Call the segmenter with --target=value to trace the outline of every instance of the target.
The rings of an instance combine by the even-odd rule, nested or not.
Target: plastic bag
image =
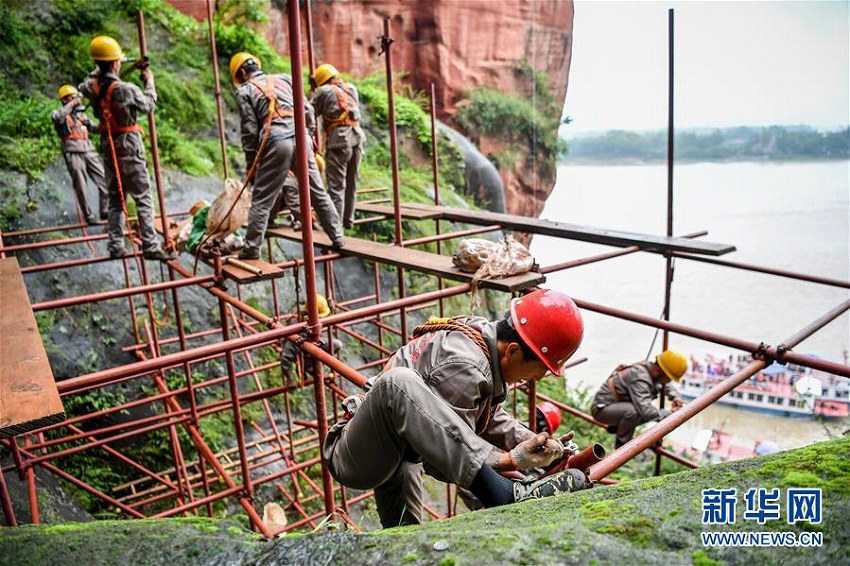
[[[473,308],[479,305],[477,289],[480,279],[488,277],[495,278],[515,275],[531,271],[534,266],[534,259],[526,247],[509,235],[499,242],[476,238],[461,240],[452,259],[455,266],[465,272],[474,274],[472,278]]]
[[[243,191],[243,182],[229,177],[225,182],[224,190],[216,198],[210,207],[207,218],[206,232],[210,239],[215,238],[222,242],[230,235],[235,233],[247,220],[251,205],[251,192],[246,187]]]

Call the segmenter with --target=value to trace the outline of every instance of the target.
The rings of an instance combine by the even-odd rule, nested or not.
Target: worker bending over
[[[335,479],[354,489],[374,489],[378,513],[383,527],[420,523],[422,508],[422,470],[439,480],[453,483],[472,492],[487,507],[565,493],[590,486],[585,474],[572,469],[538,480],[512,481],[498,472],[545,467],[563,454],[563,444],[546,433],[533,433],[502,408],[510,384],[540,380],[549,372],[559,375],[566,360],[577,350],[583,335],[583,321],[575,304],[566,294],[552,290],[539,290],[511,301],[510,310],[503,319],[493,323],[477,316],[434,320],[413,330],[415,338],[392,355],[379,376],[373,378],[361,403],[343,402],[349,418],[332,426],[323,445],[323,454]]]
[[[654,420],[662,420],[682,406],[682,401],[677,390],[669,384],[671,380],[678,383],[687,369],[687,360],[680,354],[670,350],[665,350],[652,361],[644,361],[629,365],[621,365],[609,376],[596,393],[591,409],[592,417],[608,425],[608,432],[616,433],[615,448],[619,448],[633,438],[635,429],[638,425]],[[651,403],[658,397],[661,387],[666,385],[666,397],[672,400],[671,410],[657,408]]]

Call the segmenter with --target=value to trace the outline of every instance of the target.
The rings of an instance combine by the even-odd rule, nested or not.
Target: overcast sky
[[[592,130],[659,130],[667,127],[668,9],[675,9],[675,127],[808,124],[822,130],[834,130],[848,125],[850,109],[850,12],[847,1],[715,1],[685,2],[576,0],[572,60],[564,113],[574,121],[561,130],[565,136]]]

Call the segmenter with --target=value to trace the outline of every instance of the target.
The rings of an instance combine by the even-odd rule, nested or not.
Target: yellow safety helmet
[[[323,174],[325,169],[325,160],[322,155],[317,153],[316,155],[315,153],[315,160],[318,170],[320,174]]]
[[[67,96],[79,95],[79,91],[73,86],[69,84],[61,85],[58,91],[57,96],[60,101]]]
[[[318,66],[315,70],[313,76],[317,86],[321,86],[339,74],[339,71],[332,65],[326,63]]]
[[[666,350],[656,357],[656,361],[663,373],[673,381],[678,383],[687,370],[687,361],[684,356],[676,352],[670,350]]]
[[[262,69],[262,63],[259,58],[248,52],[239,52],[232,56],[229,65],[230,74],[234,85],[238,84],[236,79],[236,75],[240,68],[247,62],[251,60],[254,60],[259,68]]]
[[[114,38],[104,35],[95,37],[91,42],[89,49],[90,57],[95,61],[113,61],[123,59],[125,56],[119,44]]]
[[[327,301],[325,297],[317,292],[316,298],[318,314],[319,318],[323,318],[328,316],[331,314],[331,310]],[[307,312],[307,306],[305,303],[302,307],[302,312]]]

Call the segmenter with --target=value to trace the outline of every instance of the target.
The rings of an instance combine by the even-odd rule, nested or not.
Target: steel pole
[[[210,46],[214,79],[218,126],[223,169],[223,178],[228,178],[228,170],[223,108],[222,95],[220,83],[219,68],[216,46],[215,32],[213,23],[214,15],[214,9],[212,4],[212,0],[207,0],[207,18],[209,34]]]
[[[588,476],[596,482],[613,472],[644,450],[651,447],[667,434],[681,425],[763,369],[769,364],[764,360],[755,360],[696,399],[674,412],[644,433],[630,441],[601,462],[591,466]],[[781,343],[786,348],[792,348],[824,326],[850,307],[850,300],[828,312]]]
[[[288,21],[290,33],[290,51],[293,72],[292,76],[296,139],[295,170],[299,185],[301,218],[306,220],[302,223],[303,251],[305,269],[306,299],[308,318],[308,337],[311,342],[319,342],[321,323],[319,319],[316,295],[316,270],[314,258],[308,171],[308,159],[307,144],[311,143],[307,132],[306,123],[302,69],[299,2],[290,0],[287,4]],[[318,378],[314,380],[314,393],[318,423],[319,443],[323,444],[328,432],[325,393],[321,367],[317,367]],[[322,474],[324,490],[324,504],[326,513],[330,515],[335,507],[332,478],[327,465],[323,463]]]

